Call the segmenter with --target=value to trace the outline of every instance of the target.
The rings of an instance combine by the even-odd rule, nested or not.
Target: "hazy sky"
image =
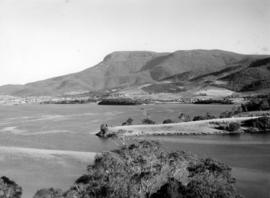
[[[184,49],[218,49],[229,50],[242,53],[255,53],[270,54],[270,0],[265,0],[0,0],[0,84],[15,83],[24,83],[78,71],[94,65],[101,61],[105,55],[113,51],[132,50],[173,51]]]

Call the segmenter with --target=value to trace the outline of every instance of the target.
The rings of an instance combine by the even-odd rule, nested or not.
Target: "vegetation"
[[[63,193],[64,192],[60,189],[49,188],[47,189],[42,189],[37,191],[33,198],[64,198]]]
[[[270,130],[270,117],[261,117],[257,118],[248,120],[242,122],[242,126],[247,127],[246,132],[250,133],[261,132],[269,132]]]
[[[222,118],[228,118],[233,116],[235,114],[231,111],[224,111],[226,112],[222,112],[219,117]]]
[[[152,120],[148,118],[146,118],[142,120],[142,124],[155,124],[155,121]]]
[[[240,124],[236,122],[230,122],[228,125],[227,130],[231,132],[233,132],[237,131],[241,128],[241,124]]]
[[[241,104],[241,106],[237,106],[233,107],[231,111],[222,112],[219,117],[222,118],[228,118],[233,116],[244,112],[259,111],[263,111],[270,110],[270,97],[268,96],[266,96],[260,97],[259,96],[255,98],[251,98],[247,103]]]
[[[142,89],[147,92],[150,93],[176,93],[186,91],[186,90],[187,89],[183,88],[183,84],[179,82],[180,83],[171,83],[157,84],[153,84],[146,87],[143,87]]]
[[[109,152],[105,152],[96,157],[94,164],[89,166],[85,175],[81,176],[69,190],[62,195],[66,198],[76,197],[79,198],[108,198],[136,198],[138,197],[159,198],[168,197],[166,198],[179,197],[187,198],[208,197],[231,198],[240,197],[234,186],[235,180],[230,174],[231,169],[225,164],[209,159],[199,159],[192,155],[180,151],[169,153],[162,149],[159,144],[155,142],[141,141],[133,144],[124,146],[120,149]]]
[[[8,178],[9,177],[2,176],[0,179],[0,198],[21,198],[22,194],[22,188],[19,186],[13,181]]]
[[[197,100],[192,103],[197,104],[232,104],[234,103],[230,100],[226,99],[217,100],[219,99],[206,99],[202,100]]]
[[[192,118],[190,116],[183,113],[180,113],[180,115],[178,117],[181,122],[187,122],[192,120]]]
[[[267,64],[270,63],[270,57],[267,58],[259,59],[252,62],[249,66],[250,67],[259,67]]]
[[[132,118],[128,118],[125,122],[122,123],[122,126],[127,125],[132,125],[133,121],[133,119]]]
[[[270,110],[270,97],[265,97],[267,98],[255,98],[251,99],[248,103],[244,104],[241,105],[242,110],[243,112],[252,111],[253,111]]]
[[[224,164],[210,159],[200,159],[190,154],[181,151],[173,152],[168,152],[161,148],[159,143],[151,141],[138,141],[132,144],[123,146],[119,149],[108,152],[104,152],[96,156],[94,164],[88,166],[86,174],[78,178],[70,189],[65,192],[60,189],[49,188],[38,190],[33,198],[115,198],[138,198],[142,197],[147,198],[171,198],[175,197],[190,198],[207,197],[230,198],[241,198],[235,188],[235,180],[231,175],[231,168]],[[0,197],[7,198],[21,198],[22,190],[17,184],[6,177],[0,178]]]
[[[108,99],[103,99],[97,104],[102,105],[138,105],[143,104],[140,101],[129,98],[106,98]]]
[[[193,121],[205,120],[214,119],[217,117],[207,112],[205,115],[202,115],[194,116]]]
[[[174,123],[174,121],[170,119],[166,119],[163,121],[163,125],[164,124]]]
[[[240,132],[241,124],[237,122],[212,122],[211,124],[217,125],[216,126],[215,128],[217,129],[226,131],[234,133],[236,132]]]

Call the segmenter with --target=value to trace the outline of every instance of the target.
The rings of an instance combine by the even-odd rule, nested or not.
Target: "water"
[[[232,168],[232,174],[237,180],[236,185],[238,189],[245,197],[250,198],[258,197],[263,198],[269,198],[270,196],[270,134],[266,135],[253,135],[245,134],[247,135],[232,136],[226,135],[194,136],[196,137],[189,136],[149,137],[149,139],[160,141],[162,142],[164,146],[170,150],[174,150],[176,149],[188,151],[198,155],[201,157],[211,157],[230,165]]]
[[[94,104],[85,104],[81,105],[33,105],[11,106],[0,106],[0,165],[1,175],[5,175],[13,179],[24,188],[23,197],[28,198],[33,196],[37,189],[52,186],[66,189],[73,183],[76,178],[84,173],[87,165],[93,161],[93,152],[99,152],[109,150],[117,147],[117,142],[111,141],[103,141],[96,137],[93,133],[98,131],[100,123],[106,122],[110,125],[119,125],[129,117],[133,118],[134,123],[140,123],[147,113],[152,119],[159,123],[168,118],[176,121],[180,112],[186,113],[192,115],[204,114],[209,112],[217,115],[222,112],[231,109],[232,105],[188,105],[170,104],[154,105],[132,106],[98,106]],[[161,141],[166,148],[174,150],[177,149],[186,150],[199,155],[212,157],[220,160],[228,164],[233,167],[233,173],[237,180],[237,186],[242,193],[248,197],[260,197],[264,198],[269,197],[270,181],[270,135],[249,135],[233,136],[213,135],[211,136],[191,136],[147,137],[150,139],[155,139]]]

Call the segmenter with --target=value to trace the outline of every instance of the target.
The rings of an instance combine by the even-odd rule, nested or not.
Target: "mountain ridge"
[[[260,59],[266,58],[263,64],[268,65],[270,55],[249,55],[220,50],[207,50],[197,49],[195,50],[180,50],[173,52],[134,51],[115,51],[105,56],[101,62],[94,66],[75,73],[59,76],[22,85],[6,85],[0,86],[0,95],[27,96],[59,96],[72,93],[79,93],[119,88],[136,87],[146,84],[158,84],[165,82],[177,83],[182,82],[186,85],[191,85],[191,87],[201,86],[204,80],[212,75],[212,79],[219,75],[226,77],[227,68],[231,68],[232,75],[234,68],[238,67],[238,72],[240,72],[256,61],[260,63]],[[261,76],[265,79],[270,74],[266,73],[264,76],[259,74],[255,79],[257,82]],[[221,80],[230,81],[229,84],[234,82],[234,78],[221,78]],[[260,73],[268,70],[261,67],[254,67],[253,70],[262,70]],[[241,91],[241,89],[236,89],[232,86],[223,87],[237,91]],[[198,78],[196,82],[193,79]],[[218,77],[216,80],[220,80]],[[213,80],[213,85],[215,84]]]

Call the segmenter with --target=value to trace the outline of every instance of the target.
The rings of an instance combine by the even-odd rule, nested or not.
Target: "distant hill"
[[[218,50],[188,50],[186,51],[178,51],[171,53],[160,53],[144,51],[126,51],[114,52],[108,55],[98,64],[80,72],[30,83],[23,85],[5,85],[0,87],[0,95],[29,96],[57,96],[67,94],[76,94],[86,92],[114,89],[120,89],[143,86],[147,92],[155,91],[160,92],[166,92],[166,83],[170,84],[169,89],[180,92],[195,87],[216,86],[221,87],[235,91],[246,91],[270,87],[269,79],[270,75],[269,64],[270,56],[264,55],[246,55],[230,52]]]

